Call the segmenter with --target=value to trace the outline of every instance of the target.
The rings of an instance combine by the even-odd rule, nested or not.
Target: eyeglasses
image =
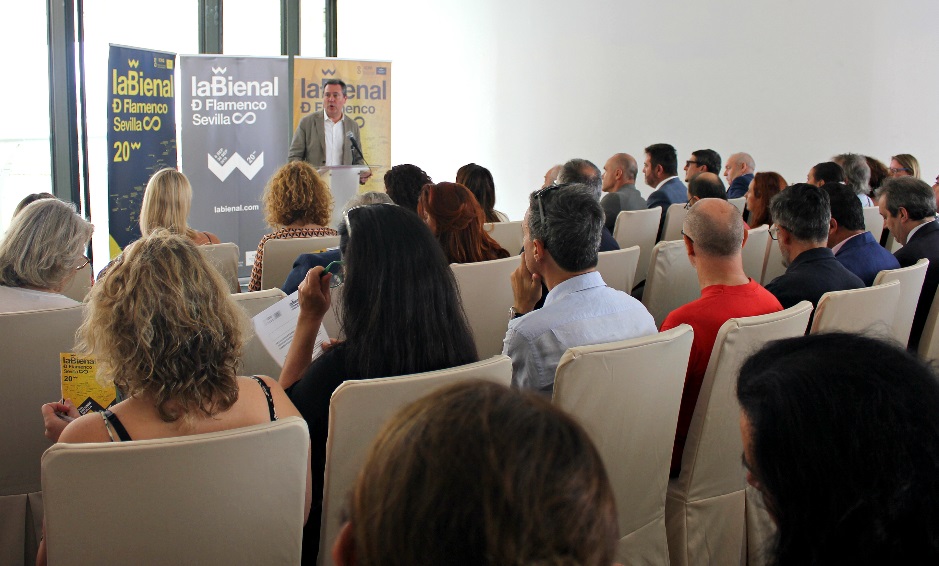
[[[354,206],[343,212],[343,218],[346,228],[346,232],[348,237],[352,237],[352,231],[350,219],[350,213],[355,210],[379,205],[396,206],[394,203],[389,203],[376,203],[366,204]]]
[[[781,225],[773,225],[768,231],[770,236],[773,241],[778,240],[778,230],[781,228],[788,230],[790,230],[786,227]]]
[[[687,234],[685,233],[683,229],[681,231],[681,235],[686,238],[693,244],[694,244],[694,240]]]
[[[892,167],[888,169],[890,173],[894,174],[904,172],[910,172],[910,169],[901,167],[902,168],[894,168]]]
[[[82,260],[80,264],[76,267],[75,268],[76,271],[79,271],[91,263],[91,260],[86,256],[82,256]]]
[[[691,160],[687,160],[689,161],[686,161],[686,167],[699,164],[699,162]]]
[[[341,286],[344,282],[345,276],[344,261],[338,260],[330,263],[326,266],[320,276],[322,278],[328,273],[332,275],[329,284],[330,288],[335,288]]]
[[[538,204],[540,217],[542,226],[547,228],[548,224],[548,220],[543,207],[542,197],[549,192],[558,189],[568,187],[570,183],[562,183],[560,184],[553,184],[546,186],[539,190],[533,193],[532,197],[537,200]]]

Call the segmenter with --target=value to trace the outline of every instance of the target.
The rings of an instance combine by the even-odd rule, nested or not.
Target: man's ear
[[[545,247],[543,243],[540,239],[531,240],[533,258],[537,261],[543,261],[545,258]]]
[[[337,538],[332,550],[332,554],[333,562],[339,566],[353,566],[356,564],[355,555],[355,543],[353,531],[353,526],[351,522],[346,522],[343,526]]]
[[[749,230],[746,228],[744,228],[743,238],[741,246],[742,248],[745,247],[747,241],[749,236]]]
[[[693,242],[688,236],[682,235],[682,239],[683,239],[687,254],[690,260],[696,256],[694,249]]]
[[[896,216],[899,221],[903,222],[909,219],[909,215],[906,208],[901,206],[898,209]]]
[[[829,228],[829,237],[836,232],[838,228],[838,224],[836,219],[832,218],[830,219]]]

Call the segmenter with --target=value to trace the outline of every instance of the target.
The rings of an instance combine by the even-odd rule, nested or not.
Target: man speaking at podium
[[[315,168],[340,165],[359,165],[365,163],[362,153],[358,126],[354,120],[344,114],[343,110],[348,97],[345,94],[346,84],[340,79],[330,79],[325,82],[323,91],[324,111],[310,113],[300,120],[288,153],[288,161],[304,160]],[[360,174],[360,185],[364,183],[371,175],[371,171],[365,171]]]

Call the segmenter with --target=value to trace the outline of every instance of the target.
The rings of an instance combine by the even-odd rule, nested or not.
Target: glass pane
[[[224,0],[223,11],[223,53],[231,55],[273,56],[281,54],[280,0]]]
[[[0,50],[8,55],[4,60],[4,75],[9,79],[5,84],[10,88],[0,88],[0,108],[5,108],[0,135],[0,232],[6,231],[16,205],[21,199],[31,193],[52,191],[49,110],[49,95],[46,2],[24,2],[5,8],[6,16],[0,20]]]
[[[300,55],[306,57],[325,57],[326,50],[325,0],[300,0]]]

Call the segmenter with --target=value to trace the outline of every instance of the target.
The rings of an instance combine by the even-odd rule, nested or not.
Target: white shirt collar
[[[931,222],[935,222],[935,218],[934,217],[933,219],[926,222],[924,222],[911,229],[906,238],[908,244],[910,240],[915,233],[922,227]]]
[[[845,243],[854,238],[858,236],[862,236],[864,232],[862,232],[851,236],[843,240],[832,248],[832,253],[836,256]]]
[[[678,178],[676,174],[672,176],[667,178],[663,180],[658,184],[656,185],[655,190],[659,190],[664,184],[668,182],[672,179],[674,179]]]

